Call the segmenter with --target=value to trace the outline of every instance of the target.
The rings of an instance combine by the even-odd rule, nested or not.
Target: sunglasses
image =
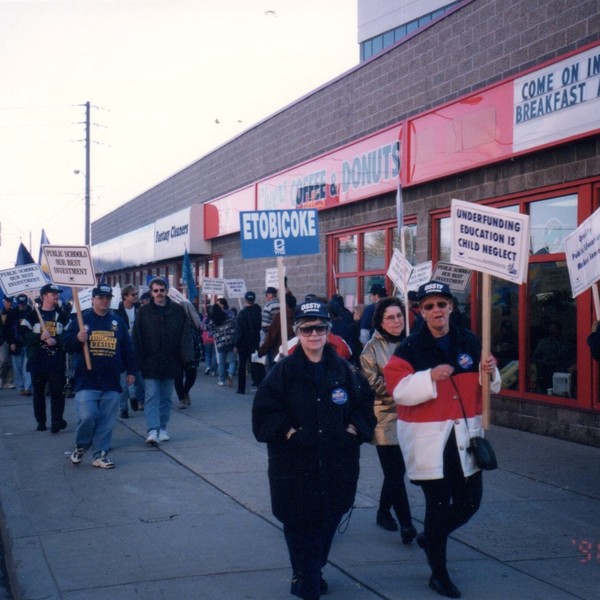
[[[421,306],[422,310],[429,311],[436,307],[440,309],[443,309],[447,307],[449,303],[446,301],[437,301],[439,302],[423,304],[422,308]]]
[[[319,335],[323,335],[328,331],[328,326],[324,324],[317,325],[313,325],[299,326],[298,330],[302,336],[309,336],[314,332]]]
[[[160,288],[158,289],[154,289],[153,288],[152,293],[165,293],[166,289],[164,288]]]

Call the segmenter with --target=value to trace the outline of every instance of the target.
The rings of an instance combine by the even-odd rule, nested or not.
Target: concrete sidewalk
[[[169,431],[173,440],[156,448],[146,446],[143,412],[116,424],[111,456],[118,468],[106,471],[91,467],[91,455],[75,467],[68,458],[74,446],[75,402],[67,399],[67,430],[58,434],[36,432],[31,400],[10,390],[0,390],[0,508],[7,560],[15,599],[120,600],[240,600],[293,598],[289,593],[290,568],[280,524],[271,516],[266,470],[266,447],[254,441],[250,426],[251,394],[237,395],[232,388],[217,387],[215,378],[204,376],[200,369],[189,410],[174,409]],[[489,436],[495,447],[501,468],[484,475],[484,498],[480,512],[451,538],[448,551],[450,575],[465,597],[477,600],[596,599],[600,597],[600,449],[501,428],[491,428]],[[415,545],[403,546],[398,533],[388,533],[374,524],[382,476],[374,447],[363,446],[359,493],[346,532],[336,536],[325,576],[331,588],[327,598],[345,600],[421,600],[441,597],[427,587],[429,573],[423,552]],[[407,484],[417,528],[421,530],[424,507],[420,488]]]

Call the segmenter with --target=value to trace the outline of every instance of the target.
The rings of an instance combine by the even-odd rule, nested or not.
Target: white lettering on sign
[[[265,240],[277,238],[285,238],[315,236],[317,232],[315,212],[310,211],[274,211],[270,212],[258,212],[242,213],[243,222],[242,233],[244,240],[256,240],[260,239]]]

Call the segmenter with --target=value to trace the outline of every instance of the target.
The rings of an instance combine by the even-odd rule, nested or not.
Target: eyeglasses
[[[152,290],[152,293],[165,293],[166,289],[167,288],[157,288]]]
[[[130,293],[129,295],[133,297],[139,296],[138,295],[138,293]]]
[[[429,311],[436,307],[440,309],[443,309],[447,307],[449,303],[446,301],[437,301],[439,302],[423,304],[422,308],[421,306],[422,310]]]
[[[403,314],[399,313],[398,314],[394,314],[386,316],[382,319],[385,321],[390,321],[388,322],[395,321],[400,321],[404,319],[404,318]]]
[[[324,335],[328,329],[328,325],[322,324],[317,325],[313,325],[299,326],[298,330],[302,336],[310,336],[314,331],[318,335]]]

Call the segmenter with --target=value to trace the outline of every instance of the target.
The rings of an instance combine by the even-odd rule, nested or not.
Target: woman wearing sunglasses
[[[410,544],[417,534],[412,522],[411,512],[404,480],[406,469],[398,441],[396,406],[386,387],[383,370],[393,353],[405,336],[405,313],[403,304],[398,297],[386,297],[377,301],[373,315],[373,323],[374,333],[363,349],[360,358],[362,371],[374,391],[375,397],[374,410],[377,421],[373,442],[376,446],[378,456],[384,476],[377,514],[377,525],[389,531],[398,531],[398,524],[391,514],[392,506],[400,525],[401,538],[404,544]]]
[[[442,596],[459,599],[461,593],[450,579],[446,565],[446,549],[448,536],[472,517],[479,508],[482,495],[482,475],[468,450],[470,437],[483,435],[481,377],[492,377],[490,389],[496,393],[500,387],[500,376],[493,356],[489,356],[480,365],[481,343],[471,331],[451,323],[452,295],[447,284],[431,281],[419,287],[418,302],[425,324],[402,342],[384,369],[387,387],[397,405],[399,439],[410,480],[422,488],[426,504],[424,532],[417,537],[417,542],[425,550],[432,573],[428,585]]]
[[[371,390],[362,377],[355,374],[349,363],[338,357],[326,340],[330,327],[330,316],[325,304],[316,299],[299,304],[294,315],[294,332],[300,341],[293,353],[276,363],[258,389],[253,404],[253,433],[258,441],[268,443],[269,479],[273,514],[283,525],[293,573],[290,593],[305,600],[316,600],[329,589],[322,575],[335,532],[344,514],[351,508],[354,501],[359,471],[359,444],[371,440],[375,423]]]

